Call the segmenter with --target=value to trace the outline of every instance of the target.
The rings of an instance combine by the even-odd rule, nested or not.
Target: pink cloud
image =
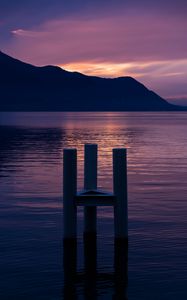
[[[186,82],[187,56],[187,41],[186,37],[187,19],[181,16],[181,17],[170,15],[162,15],[154,13],[147,14],[142,11],[129,11],[117,12],[113,15],[98,15],[92,14],[82,17],[78,15],[73,18],[69,17],[62,19],[52,20],[31,29],[18,28],[13,30],[11,43],[7,47],[6,52],[23,60],[38,65],[51,64],[65,66],[80,66],[79,70],[84,72],[83,64],[87,65],[88,74],[95,74],[106,76],[111,76],[114,69],[114,76],[131,75],[141,79],[141,81],[164,96],[169,96],[170,90],[179,94],[179,87],[182,93],[187,94]],[[178,82],[178,89],[175,84],[171,88],[169,82],[172,84]],[[130,65],[123,67],[125,64]]]
[[[16,55],[39,65],[48,63],[57,64],[61,64],[76,61],[89,60],[121,62],[155,60],[160,60],[182,58],[186,58],[187,48],[186,31],[187,23],[187,19],[176,19],[154,15],[144,15],[134,13],[128,14],[111,16],[97,17],[89,16],[85,18],[78,17],[74,19],[68,18],[60,20],[52,20],[36,28],[30,30],[20,29],[16,29],[12,31],[14,36],[11,47]]]

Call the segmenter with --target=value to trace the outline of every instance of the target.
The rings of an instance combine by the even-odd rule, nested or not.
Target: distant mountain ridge
[[[152,91],[149,90],[143,85],[131,77],[122,77],[111,79],[89,76],[76,72],[68,72],[56,66],[51,66],[37,67],[20,61],[5,54],[0,51],[0,111],[168,111],[185,110],[185,108],[171,104]]]

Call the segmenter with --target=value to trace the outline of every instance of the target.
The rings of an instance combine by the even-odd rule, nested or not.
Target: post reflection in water
[[[90,237],[84,237],[84,257],[85,279],[84,281],[85,285],[84,289],[85,293],[85,299],[88,299],[93,300],[97,299],[97,291],[96,287],[97,281],[97,241],[96,236],[92,236]]]
[[[98,272],[99,268],[97,266],[97,241],[96,237],[88,237],[84,239],[84,269],[83,273],[77,271],[77,245],[76,241],[64,241],[63,248],[64,246],[64,255],[63,259],[64,273],[64,291],[63,295],[65,300],[73,299],[78,299],[78,295],[77,286],[78,283],[84,286],[84,300],[97,300],[99,296],[99,290],[96,286],[105,281],[114,288],[112,299],[115,300],[127,300],[128,266],[128,242],[124,239],[116,239],[114,243],[114,272]]]
[[[128,242],[124,239],[117,239],[115,240],[114,251],[114,271],[115,269],[114,278],[115,290],[113,299],[118,300],[126,300],[128,299],[127,294],[128,272]]]
[[[77,254],[77,244],[76,240],[64,240],[63,247],[64,247],[63,256],[64,276],[64,298],[65,300],[72,299],[77,299],[76,292],[76,278]]]

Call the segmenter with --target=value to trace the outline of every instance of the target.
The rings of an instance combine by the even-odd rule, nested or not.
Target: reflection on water
[[[77,272],[77,246],[75,241],[66,241],[64,244],[64,258],[63,262],[64,270],[64,300],[77,299],[77,283],[82,284],[84,288],[83,291],[83,295],[84,299],[97,300],[99,295],[98,293],[99,289],[98,287],[98,283],[107,282],[111,289],[111,295],[112,299],[121,300],[127,300],[127,258],[128,252],[127,243],[123,241],[115,241],[114,248],[114,262],[110,261],[114,266],[114,272],[98,272],[97,263],[97,243],[96,239],[92,237],[84,240],[84,272]]]
[[[78,148],[79,189],[83,184],[83,143],[97,143],[99,147],[99,188],[112,189],[112,147],[128,147],[129,212],[129,234],[130,238],[128,268],[128,299],[186,299],[187,294],[185,284],[187,273],[187,223],[186,219],[187,179],[187,113],[170,113],[0,113],[0,188],[1,192],[0,205],[0,270],[1,274],[0,287],[0,299],[69,299],[70,295],[76,299],[125,299],[127,287],[127,259],[126,250],[113,244],[113,214],[111,208],[99,208],[97,254],[93,243],[91,248],[85,246],[82,241],[83,213],[81,209],[78,210],[78,221],[79,233],[76,262],[75,258],[74,247],[62,248],[62,220],[63,216],[62,197],[62,149],[68,147]]]

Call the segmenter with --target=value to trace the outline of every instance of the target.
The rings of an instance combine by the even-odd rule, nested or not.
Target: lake
[[[187,118],[186,112],[108,113],[38,113],[0,113],[0,188],[1,192],[0,205],[0,299],[5,300],[15,299],[34,300],[52,300],[69,299],[67,289],[73,289],[72,299],[88,299],[89,290],[93,292],[89,299],[125,299],[124,295],[128,293],[128,300],[135,300],[143,299],[152,300],[162,300],[187,299],[186,281],[187,277]],[[112,208],[102,207],[98,208],[98,228],[96,278],[87,276],[84,264],[82,233],[83,229],[83,208],[78,208],[78,249],[77,272],[72,280],[72,287],[64,284],[63,241],[62,169],[62,158],[63,148],[78,148],[78,189],[83,188],[83,152],[85,143],[97,143],[99,151],[98,164],[98,187],[112,192],[112,148],[126,147],[128,151],[129,233],[128,276],[128,289],[125,282],[120,286],[116,280],[114,266],[114,244],[113,213]],[[117,297],[118,292],[121,296]]]

